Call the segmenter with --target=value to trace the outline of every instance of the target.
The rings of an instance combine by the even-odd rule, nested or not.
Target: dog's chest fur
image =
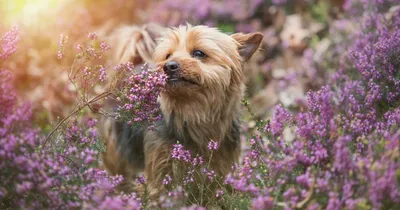
[[[196,124],[185,122],[179,122],[173,114],[169,118],[168,122],[165,120],[162,121],[157,128],[157,134],[162,138],[168,140],[172,144],[179,142],[181,144],[186,148],[191,150],[192,152],[199,153],[199,155],[207,155],[208,150],[207,147],[208,142],[212,140],[220,143],[222,148],[233,149],[239,146],[240,141],[239,124],[239,120],[237,119],[231,120],[229,123],[218,121],[212,124],[200,123]]]
[[[211,125],[204,124],[202,125],[190,125],[186,122],[181,123],[181,125],[177,125],[175,115],[171,115],[169,121],[163,120],[158,122],[154,131],[157,136],[156,139],[166,141],[171,145],[178,143],[182,144],[184,148],[190,150],[195,155],[199,155],[207,158],[210,152],[207,148],[207,145],[210,140],[218,141],[220,145],[219,149],[213,153],[217,155],[227,156],[222,158],[228,158],[228,156],[232,156],[240,147],[240,141],[239,120],[237,119],[231,121],[226,128],[221,128],[221,124]],[[144,169],[144,146],[146,143],[145,135],[146,136],[147,129],[141,128],[136,128],[116,122],[116,131],[119,150],[121,155],[132,164],[139,168]],[[225,130],[225,132],[221,134],[221,129]],[[152,141],[152,139],[148,139],[147,141]]]

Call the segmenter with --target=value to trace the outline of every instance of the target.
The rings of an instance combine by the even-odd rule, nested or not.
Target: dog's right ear
[[[239,53],[242,58],[244,62],[249,60],[252,56],[259,48],[264,36],[263,35],[262,33],[256,32],[257,33],[252,33],[246,34],[240,33],[232,34],[231,37],[236,40],[239,44],[238,49]]]

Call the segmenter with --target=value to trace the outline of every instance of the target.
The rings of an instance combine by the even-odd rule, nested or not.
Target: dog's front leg
[[[159,137],[155,131],[149,131],[145,137],[145,167],[144,171],[148,186],[148,191],[150,198],[157,198],[163,190],[165,190],[164,186],[162,185],[162,181],[166,174],[172,175],[173,172],[171,154],[171,145],[168,141],[164,139]]]

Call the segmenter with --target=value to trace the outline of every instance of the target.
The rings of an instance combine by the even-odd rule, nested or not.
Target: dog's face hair
[[[175,91],[168,92],[173,95],[188,93],[202,89],[216,89],[219,91],[224,91],[233,83],[238,83],[242,82],[243,75],[242,68],[242,61],[248,60],[258,47],[262,39],[262,35],[258,33],[249,35],[239,34],[235,34],[231,36],[220,32],[216,29],[203,26],[192,27],[188,25],[166,31],[166,36],[161,39],[155,50],[154,59],[157,65],[165,69],[165,65],[171,62],[177,62],[181,71],[169,79],[167,87]],[[238,49],[241,44],[251,44],[253,45],[240,52]]]
[[[177,114],[186,123],[197,122],[213,123],[226,112],[232,112],[232,109],[236,109],[235,105],[241,100],[244,92],[243,75],[242,68],[243,62],[248,60],[258,48],[263,37],[261,33],[227,35],[214,28],[210,28],[205,26],[197,26],[193,27],[189,25],[167,30],[165,36],[159,40],[153,56],[155,62],[157,66],[165,71],[168,77],[166,87],[166,91],[161,94],[160,102],[164,115],[168,121],[168,115],[173,114]],[[235,99],[235,103],[231,102]]]
[[[203,26],[192,27],[188,26],[182,26],[177,29],[168,31],[166,37],[164,37],[156,48],[154,58],[156,64],[164,69],[169,77],[167,84],[168,95],[177,96],[192,94],[195,92],[210,91],[222,92],[228,88],[233,79],[240,79],[243,73],[239,71],[240,63],[240,56],[236,49],[237,45],[233,38],[214,29]],[[176,62],[179,66],[179,70],[176,74],[168,74],[166,67],[170,62]]]

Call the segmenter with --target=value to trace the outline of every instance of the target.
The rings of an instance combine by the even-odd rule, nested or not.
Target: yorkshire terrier
[[[123,175],[126,180],[132,180],[138,172],[144,171],[149,193],[155,195],[162,190],[162,181],[166,174],[175,174],[171,157],[172,146],[178,141],[186,148],[208,160],[211,152],[207,147],[209,141],[213,140],[218,142],[220,146],[213,154],[209,166],[215,171],[216,175],[223,177],[229,173],[232,167],[238,160],[240,154],[239,125],[240,106],[245,90],[243,66],[259,48],[263,38],[262,33],[255,33],[245,34],[239,33],[228,35],[210,27],[185,25],[177,28],[165,29],[165,35],[158,40],[153,56],[154,63],[163,70],[168,77],[166,83],[165,90],[159,95],[159,102],[164,119],[153,129],[142,128],[134,129],[128,125],[121,122],[109,121],[110,129],[106,130],[106,136],[107,150],[103,155],[103,164],[110,173]]]

